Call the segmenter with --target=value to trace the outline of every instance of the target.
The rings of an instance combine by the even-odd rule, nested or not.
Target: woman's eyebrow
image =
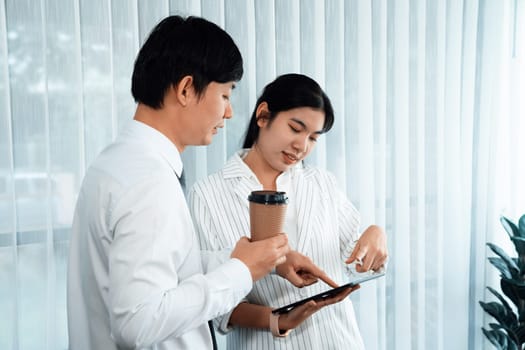
[[[304,130],[309,131],[308,128],[305,123],[301,120],[295,118],[291,118],[291,120],[300,125]],[[316,134],[321,134],[323,133],[322,130],[319,130],[312,133]]]

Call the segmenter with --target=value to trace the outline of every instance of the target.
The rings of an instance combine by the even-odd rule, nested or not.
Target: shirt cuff
[[[253,284],[251,273],[247,266],[241,261],[235,258],[231,258],[215,268],[215,269],[207,274],[211,286],[217,291],[222,291],[227,288],[232,291],[237,302],[239,302],[249,293],[252,288]]]
[[[230,258],[225,264],[231,265],[232,266],[232,270],[237,270],[238,276],[237,278],[242,276],[242,279],[238,279],[243,281],[246,288],[246,294],[249,293],[252,288],[253,284],[252,276],[250,271],[248,267],[240,260],[236,258]]]

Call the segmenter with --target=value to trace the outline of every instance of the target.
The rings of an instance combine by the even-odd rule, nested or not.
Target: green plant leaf
[[[518,222],[519,226],[519,230],[520,234],[521,237],[525,237],[525,214],[523,215],[522,215]]]
[[[493,288],[489,286],[487,288],[492,294],[496,296],[501,303],[501,304],[507,311],[507,313],[511,313],[514,314],[514,311],[503,296],[496,290]]]
[[[516,327],[513,331],[520,344],[524,344],[525,342],[525,326],[523,325],[519,325],[521,326]]]
[[[502,291],[516,306],[519,305],[520,299],[518,293],[515,289],[516,286],[510,283],[506,279],[502,279],[501,278],[500,285]]]
[[[523,215],[518,222],[518,226],[504,216],[500,217],[500,221],[512,241],[517,253],[517,257],[510,257],[503,249],[492,243],[487,243],[487,245],[497,256],[488,258],[489,262],[499,270],[501,276],[500,285],[502,293],[491,287],[486,288],[499,300],[487,303],[480,301],[479,303],[483,310],[495,319],[496,322],[489,323],[489,329],[482,328],[483,333],[487,338],[497,349],[514,350],[519,350],[525,343],[525,215]]]
[[[518,318],[519,323],[522,324],[525,329],[525,300],[521,300],[520,303],[517,308]]]
[[[502,291],[514,304],[519,310],[521,304],[525,298],[525,286],[521,285],[517,285],[514,280],[505,279],[501,279],[500,286]]]
[[[493,330],[504,329],[504,327],[497,323],[489,323],[489,325]]]
[[[505,217],[501,215],[500,220],[500,221],[502,225],[510,237],[516,236],[520,236],[525,237],[520,234],[520,230],[518,228],[514,223]]]
[[[511,237],[511,239],[513,242],[516,248],[516,253],[517,251],[518,255],[524,255],[525,253],[525,237],[517,236],[513,236],[515,237]]]
[[[521,293],[525,293],[525,280],[522,279],[521,276],[517,278],[508,279],[504,278],[503,278],[504,280],[513,285],[519,288],[520,288]],[[520,294],[522,297],[522,299],[525,299],[525,294]],[[521,291],[522,290],[523,288],[523,291]]]
[[[479,303],[485,312],[486,312],[499,322],[503,327],[510,329],[514,327],[517,323],[516,315],[512,312],[508,313],[504,306],[497,302],[490,302],[486,303],[481,301]]]
[[[505,329],[507,336],[510,339],[516,344],[521,344],[521,341],[520,343],[519,338],[516,332],[520,330],[519,329],[522,327],[518,324],[517,324],[511,328],[506,328],[508,327],[503,326],[503,329]]]
[[[502,331],[496,330],[488,330],[482,327],[482,331],[483,333],[486,337],[498,350],[502,350],[506,345],[504,342],[504,336],[505,336]]]
[[[499,350],[517,350],[518,348],[512,339],[511,340],[504,331],[500,330],[488,330],[482,327],[482,331],[489,341]]]
[[[525,322],[525,309],[517,312],[519,312],[519,315],[518,320],[520,324],[524,324]]]
[[[504,261],[504,260],[498,257],[489,257],[488,259],[491,264],[497,268],[500,272],[502,277],[509,279],[512,279],[512,275],[509,269],[507,264]]]
[[[503,260],[508,267],[510,271],[510,273],[514,276],[518,276],[520,272],[519,268],[513,259],[512,259],[507,255],[505,251],[498,246],[492,243],[487,243],[487,246],[496,254],[503,259]]]

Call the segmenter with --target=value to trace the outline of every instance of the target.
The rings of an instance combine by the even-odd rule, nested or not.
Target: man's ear
[[[186,106],[188,103],[189,99],[193,97],[194,92],[193,81],[193,77],[189,75],[187,75],[182,78],[176,86],[174,86],[175,91],[177,100],[182,106]]]
[[[263,102],[258,105],[258,106],[256,110],[256,116],[257,124],[260,128],[264,127],[268,124],[270,115],[270,113],[267,102]]]

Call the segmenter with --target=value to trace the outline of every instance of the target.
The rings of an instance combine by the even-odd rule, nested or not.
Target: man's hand
[[[300,288],[315,283],[320,279],[329,285],[334,288],[338,286],[335,282],[328,277],[324,271],[323,271],[313,263],[311,259],[295,251],[290,250],[286,256],[286,261],[277,266],[276,269],[277,274],[291,282],[295,286]]]
[[[279,328],[284,330],[293,329],[300,325],[305,320],[324,307],[328,305],[334,304],[339,302],[346,298],[349,294],[361,287],[357,284],[356,286],[342,290],[341,292],[329,298],[323,300],[317,301],[312,300],[291,310],[289,313],[283,314],[279,317]]]
[[[279,235],[252,243],[247,237],[242,237],[237,243],[231,254],[231,258],[236,258],[240,260],[249,268],[254,282],[265,276],[267,274],[279,263],[285,260],[285,257],[289,250],[287,236],[283,234],[279,234]]]
[[[387,242],[386,235],[382,229],[378,226],[372,225],[365,230],[359,239],[350,256],[346,261],[347,265],[356,262],[356,272],[365,272],[369,270],[378,270],[384,265],[388,257],[387,248]]]

